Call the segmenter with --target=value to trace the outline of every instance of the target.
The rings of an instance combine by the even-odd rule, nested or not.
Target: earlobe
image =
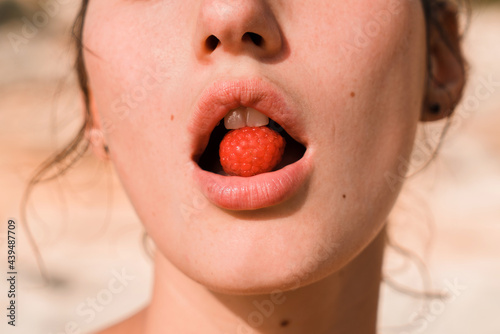
[[[457,10],[448,6],[436,8],[436,11],[430,19],[428,37],[428,68],[426,92],[421,115],[421,121],[433,121],[445,118],[451,116],[462,95],[465,79],[465,68],[460,46]]]
[[[85,136],[89,143],[92,150],[97,157],[103,160],[109,160],[109,148],[104,137],[104,133],[103,133],[99,115],[97,111],[95,100],[92,93],[89,90],[88,109],[87,111],[85,107],[85,112],[88,113],[87,118],[87,124],[85,132]]]

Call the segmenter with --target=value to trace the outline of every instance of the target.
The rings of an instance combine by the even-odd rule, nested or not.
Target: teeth
[[[246,109],[245,107],[241,107],[230,111],[224,118],[224,124],[227,130],[228,129],[236,129],[241,128],[246,126]]]
[[[264,126],[268,124],[269,122],[269,118],[265,115],[256,110],[251,108],[247,108],[247,110],[246,125],[250,127],[255,127]]]
[[[269,118],[265,115],[252,108],[241,107],[231,110],[224,118],[224,124],[227,129],[238,129],[246,126],[255,127],[267,125],[269,122]]]

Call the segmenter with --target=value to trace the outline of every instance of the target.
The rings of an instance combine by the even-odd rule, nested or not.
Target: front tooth
[[[258,111],[252,108],[241,107],[231,110],[224,118],[224,124],[227,129],[238,129],[246,126],[253,127],[266,126],[269,122],[269,118],[265,115]]]
[[[246,126],[253,127],[258,127],[267,125],[269,122],[269,118],[265,115],[258,111],[252,108],[247,108],[246,122]]]
[[[246,126],[246,108],[242,107],[238,108],[230,111],[224,118],[224,124],[227,130],[228,129],[236,129],[241,128]]]

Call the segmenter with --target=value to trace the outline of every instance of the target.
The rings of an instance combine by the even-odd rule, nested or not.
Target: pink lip
[[[216,205],[223,208],[233,210],[254,210],[279,204],[287,200],[297,193],[300,188],[306,181],[312,170],[312,166],[307,152],[300,160],[277,171],[265,173],[250,177],[224,176],[208,172],[203,170],[196,165],[194,172],[195,179],[207,199]]]
[[[299,118],[299,114],[291,109],[284,96],[277,91],[274,86],[258,78],[247,80],[217,82],[205,90],[201,97],[188,127],[192,142],[192,151],[194,178],[203,193],[209,201],[222,208],[233,210],[253,210],[278,204],[292,197],[307,180],[312,171],[311,150],[307,149],[303,157],[298,161],[279,170],[250,177],[224,176],[202,170],[195,162],[203,152],[208,142],[211,133],[219,121],[232,109],[242,106],[251,107],[261,112],[281,125],[289,135],[307,147],[308,142],[302,127],[303,123]]]
[[[195,160],[202,154],[208,142],[211,133],[216,126],[230,110],[242,106],[254,108],[275,121],[282,126],[289,135],[307,147],[308,141],[303,130],[302,126],[304,122],[299,119],[299,113],[291,109],[286,101],[284,96],[278,92],[274,86],[261,79],[257,78],[253,79],[236,81],[223,81],[215,83],[204,91],[200,99],[188,126],[188,130],[191,135],[192,142],[193,158]]]

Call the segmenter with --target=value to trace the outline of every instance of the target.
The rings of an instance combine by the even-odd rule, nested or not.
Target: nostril
[[[211,35],[206,39],[205,44],[207,49],[211,51],[214,51],[217,47],[220,42],[218,38],[213,35]]]
[[[263,37],[255,33],[249,32],[248,32],[244,34],[242,38],[243,41],[247,40],[251,40],[256,46],[261,46],[263,43]]]

